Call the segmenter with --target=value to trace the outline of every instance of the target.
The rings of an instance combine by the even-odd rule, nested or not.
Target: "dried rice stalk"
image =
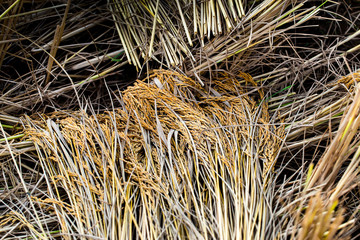
[[[57,219],[58,227],[63,237],[82,236],[117,239],[200,238],[268,239],[275,236],[272,226],[275,220],[272,216],[273,187],[271,170],[283,136],[283,129],[270,125],[266,104],[259,105],[243,91],[238,79],[225,76],[214,81],[212,86],[206,91],[193,80],[177,73],[159,70],[143,81],[139,81],[122,93],[123,108],[92,116],[79,112],[70,112],[67,117],[57,114],[37,120],[26,118],[25,135],[34,143],[46,180],[46,190],[32,199],[45,215]],[[34,235],[45,234],[50,238],[50,233],[42,233],[35,225],[27,230]],[[241,78],[251,83],[251,77],[241,73]],[[5,221],[8,217],[3,216],[0,220]]]

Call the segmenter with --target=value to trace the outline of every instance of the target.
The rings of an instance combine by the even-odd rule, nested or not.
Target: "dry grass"
[[[301,144],[305,145],[312,141],[319,143],[319,139],[326,139],[325,132],[329,133],[331,137],[331,141],[318,161],[310,164],[308,168],[300,169],[297,173],[293,182],[283,189],[279,196],[281,202],[285,203],[279,211],[281,215],[289,211],[293,216],[283,221],[287,222],[287,228],[292,237],[296,239],[350,239],[356,228],[355,225],[358,218],[359,204],[358,200],[359,172],[359,168],[360,162],[359,153],[359,105],[360,89],[357,83],[353,86],[350,85],[360,80],[358,73],[354,73],[339,80],[338,83],[344,83],[354,91],[343,95],[347,97],[342,100],[343,104],[340,109],[338,101],[333,100],[334,104],[330,104],[319,111],[311,114],[313,118],[308,122],[316,124],[307,126],[307,128],[311,128],[318,127],[317,140],[313,137],[309,139],[304,139]],[[331,127],[323,133],[321,132],[322,124]],[[336,121],[338,111],[342,114],[341,121]],[[296,134],[301,134],[299,129],[295,129]],[[306,132],[306,128],[300,128],[301,131]],[[300,178],[301,172],[307,173]],[[317,121],[317,117],[321,118],[321,121]],[[339,84],[333,87],[340,87]],[[327,113],[323,110],[328,109]],[[313,107],[308,108],[311,111]]]
[[[239,58],[248,58],[247,50],[263,43],[277,44],[277,38],[282,34],[294,28],[312,18],[318,10],[314,8],[302,8],[304,1],[292,1],[284,0],[274,1],[268,0],[244,5],[243,1],[235,0],[226,1],[222,0],[199,1],[191,0],[161,1],[157,0],[143,1],[109,0],[109,6],[116,24],[117,30],[129,63],[136,65],[140,70],[150,58],[168,67],[178,67],[184,65],[188,74],[198,76],[201,72],[206,71],[211,67],[221,63],[235,55]]]
[[[360,199],[359,192],[360,120],[359,29],[360,9],[352,2],[279,0],[250,2],[233,0],[190,1],[186,0],[168,1],[12,1],[1,2],[0,33],[0,85],[2,89],[0,99],[0,239],[237,239],[357,239]],[[127,62],[134,64],[143,76],[132,85],[136,73],[135,66],[132,70]]]
[[[53,111],[57,108],[70,108],[80,105],[80,97],[92,95],[96,101],[100,101],[96,91],[104,78],[113,75],[121,76],[119,69],[126,64],[126,60],[123,61],[123,50],[121,44],[117,40],[115,29],[111,20],[111,15],[105,4],[98,1],[48,1],[5,1],[0,4],[1,11],[6,9],[14,2],[20,2],[4,15],[0,20],[1,33],[0,38],[0,70],[1,87],[0,112],[10,114],[18,115],[25,112],[42,111]],[[72,96],[78,94],[78,99]],[[110,81],[106,82],[111,85]]]

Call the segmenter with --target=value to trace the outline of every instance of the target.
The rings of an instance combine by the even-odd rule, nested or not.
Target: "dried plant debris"
[[[106,1],[1,1],[0,6],[2,12],[13,6],[10,11],[4,12],[0,20],[0,85],[1,89],[0,106],[0,112],[11,114],[27,113],[35,111],[52,111],[56,108],[69,109],[75,106],[79,106],[81,97],[95,96],[93,99],[99,99],[105,95],[99,96],[99,84],[94,84],[95,81],[100,81],[111,74],[121,76],[119,69],[126,64],[124,51],[118,39],[111,15],[106,6]],[[131,79],[126,79],[125,84],[129,83]],[[108,84],[112,85],[109,79]],[[121,85],[120,81],[116,82]]]
[[[309,167],[304,170],[297,171],[299,175],[294,176],[287,188],[284,183],[283,188],[280,194],[280,201],[284,203],[278,214],[283,215],[290,235],[298,239],[352,239],[356,239],[355,235],[358,228],[356,225],[359,217],[359,195],[358,191],[359,183],[360,149],[359,147],[360,136],[359,132],[360,122],[360,87],[356,83],[352,96],[348,96],[348,104],[344,109],[340,123],[334,124],[333,137],[318,161],[314,157]],[[359,75],[355,73],[342,79],[348,82],[356,80],[360,80]],[[331,122],[332,114],[328,113],[328,121]],[[357,79],[353,77],[357,75]],[[316,112],[313,116],[317,116]],[[318,135],[322,135],[321,131]]]
[[[299,48],[288,39],[288,34],[294,35],[294,40],[306,37],[310,38],[318,36],[306,34],[302,29],[294,34],[295,29],[299,29],[309,21],[315,18],[323,6],[337,5],[330,0],[315,6],[307,1],[292,1],[288,0],[268,1],[255,1],[251,2],[234,0],[210,0],[206,1],[186,0],[167,1],[155,0],[137,1],[114,0],[108,1],[120,40],[123,46],[129,63],[133,64],[141,69],[148,60],[152,59],[170,68],[179,68],[184,70],[187,74],[196,76],[212,67],[232,63],[247,61],[246,67],[255,67],[247,62],[254,57],[258,60],[272,53],[278,48],[285,47],[292,51],[306,51],[306,47]],[[343,36],[353,38],[359,33],[356,28]],[[330,47],[334,51],[337,47],[349,41],[345,39]],[[350,53],[355,51],[357,47],[345,50]],[[328,15],[335,16],[332,12],[328,10]],[[317,29],[312,25],[307,25],[311,28]],[[334,22],[339,20],[334,16]]]
[[[359,28],[359,10],[355,4],[342,2],[294,1],[287,0],[271,1],[221,1],[217,0],[205,1],[75,1],[24,1],[11,0],[0,3],[4,14],[0,19],[1,27],[7,29],[10,33],[1,35],[0,47],[7,51],[0,51],[0,55],[4,58],[0,70],[0,85],[1,89],[0,112],[10,114],[30,113],[35,111],[48,112],[57,109],[81,109],[84,97],[99,106],[109,106],[111,100],[107,97],[109,90],[123,89],[142,74],[146,74],[152,69],[161,67],[174,70],[195,78],[205,86],[213,72],[226,71],[230,73],[246,72],[252,75],[257,84],[277,92],[286,85],[303,84],[304,81],[318,81],[322,79],[334,79],[354,71],[359,64],[358,50]],[[128,61],[137,66],[138,74],[135,66],[128,66]],[[192,47],[187,36],[191,38]]]
[[[265,1],[212,0],[198,1],[181,0],[101,1],[28,1],[10,0],[0,2],[0,239],[259,239],[357,239],[359,215],[360,114],[359,67],[360,8],[356,1],[295,1],[291,0]]]

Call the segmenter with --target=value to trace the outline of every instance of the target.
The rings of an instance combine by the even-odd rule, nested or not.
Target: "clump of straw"
[[[1,217],[0,221],[13,231],[11,236],[19,236],[18,227],[26,229],[27,233],[37,238],[53,237],[49,225],[60,231],[55,233],[65,238],[80,237],[94,237],[118,239],[197,238],[229,238],[264,239],[276,236],[271,225],[275,224],[272,211],[273,191],[272,168],[283,137],[283,128],[277,128],[270,124],[266,105],[257,103],[243,91],[237,79],[224,76],[219,80],[214,80],[212,87],[206,90],[193,80],[177,73],[168,71],[156,71],[150,77],[123,91],[121,101],[124,107],[102,114],[90,115],[80,112],[70,112],[68,116],[54,114],[51,118],[35,119],[25,118],[25,135],[34,143],[41,168],[43,191],[30,194],[28,200],[43,216],[30,218],[15,210]],[[252,83],[250,75],[241,74],[239,78]],[[56,226],[40,219],[55,219]]]
[[[109,0],[108,5],[113,17],[115,25],[129,63],[141,68],[144,61],[152,59],[171,68],[185,65],[190,74],[198,75],[210,67],[223,62],[231,57],[236,55],[238,59],[246,59],[250,48],[271,41],[270,45],[277,44],[275,39],[285,32],[297,27],[313,17],[319,11],[314,7],[304,8],[304,1],[294,1],[286,0],[253,2],[253,4],[237,0],[211,0],[207,1],[185,0],[168,1],[152,0],[143,1]]]

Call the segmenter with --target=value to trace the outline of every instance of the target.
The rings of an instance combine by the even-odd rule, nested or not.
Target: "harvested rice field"
[[[356,0],[176,0],[172,1],[158,0],[77,0],[3,0],[0,4],[0,239],[168,239],[305,240],[360,239],[360,2]]]

